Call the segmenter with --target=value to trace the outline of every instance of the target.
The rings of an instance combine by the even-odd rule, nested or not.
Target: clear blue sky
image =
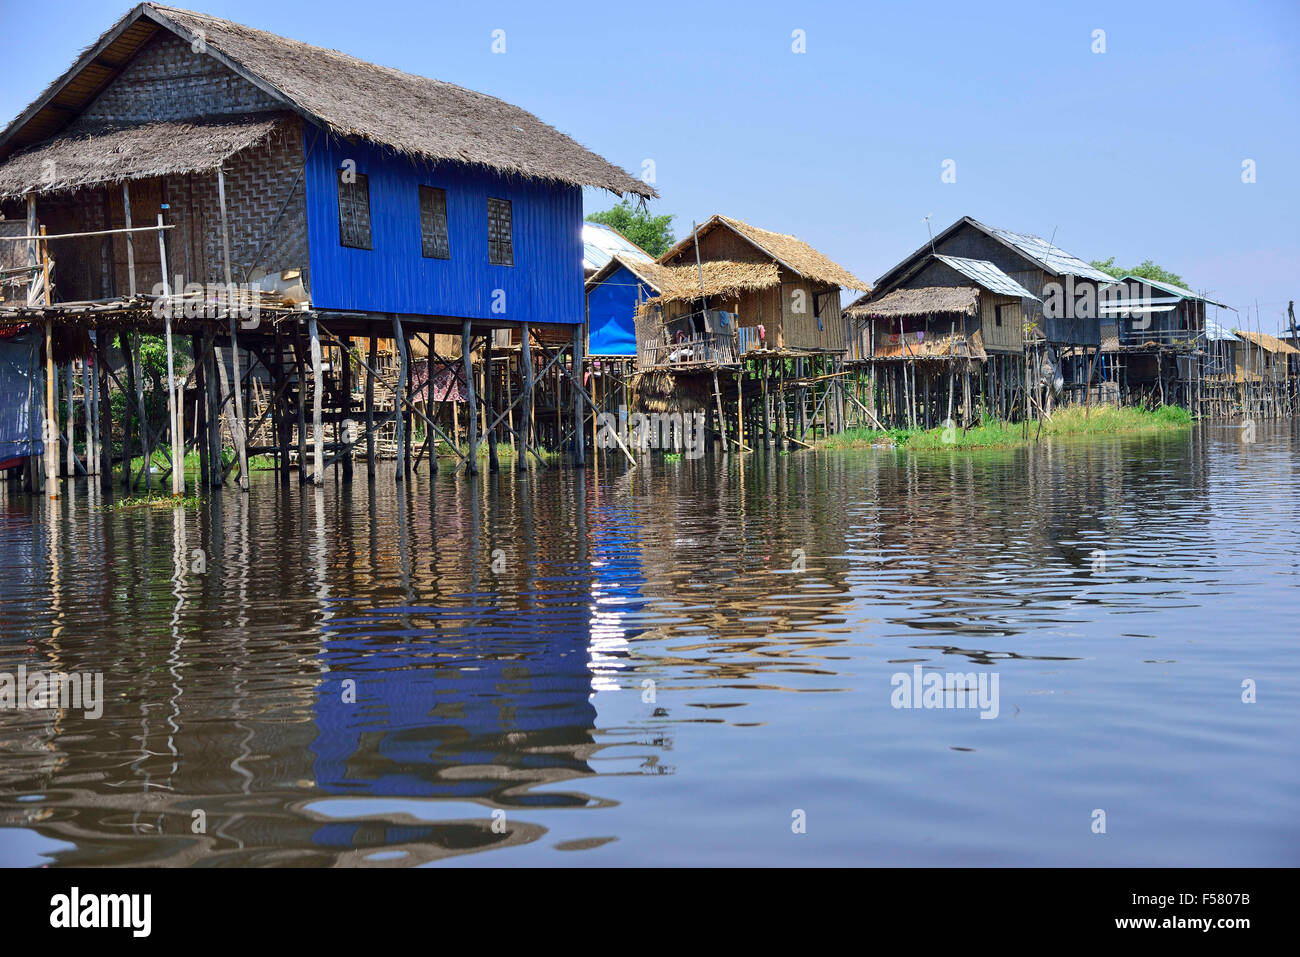
[[[1149,257],[1243,311],[1258,300],[1265,331],[1278,329],[1288,299],[1300,298],[1300,3],[1095,3],[1083,4],[927,2],[896,5],[804,2],[581,4],[415,2],[411,0],[207,0],[182,5],[486,92],[517,103],[634,174],[653,159],[661,198],[652,208],[675,214],[678,235],[718,211],[803,238],[870,282],[926,240],[924,215],[939,229],[962,215],[1048,237],[1084,260],[1115,256],[1125,266]],[[4,52],[0,112],[8,122],[130,4],[50,0],[43,6],[0,0],[0,21],[15,27]],[[490,52],[495,29],[506,31],[506,54]],[[1256,183],[1242,183],[1242,161],[1255,160]],[[942,163],[955,161],[956,183],[941,183]],[[806,54],[791,52],[796,28],[806,35]],[[1106,53],[1091,52],[1096,29],[1105,30]],[[587,193],[588,212],[609,204],[601,194]]]

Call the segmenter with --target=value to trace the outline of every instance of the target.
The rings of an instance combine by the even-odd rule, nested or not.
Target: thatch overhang
[[[766,289],[780,284],[779,268],[775,263],[751,263],[717,260],[683,266],[666,266],[659,264],[636,264],[639,270],[654,278],[652,283],[658,290],[660,299],[666,302],[694,300],[713,297],[730,298],[746,292]]]
[[[889,318],[909,318],[940,314],[975,315],[978,309],[979,290],[972,286],[936,286],[897,289],[873,301],[858,299],[844,311],[850,318],[861,319],[874,317]]]
[[[729,217],[714,215],[693,233],[680,241],[659,258],[659,263],[668,263],[693,246],[697,235],[702,236],[713,229],[722,228],[731,230],[779,264],[809,280],[860,291],[869,291],[871,286],[803,241],[791,235],[772,232]]]
[[[94,43],[0,134],[0,163],[16,151],[56,136],[115,79],[143,47],[164,31],[184,39],[313,124],[341,138],[364,140],[415,160],[479,165],[504,174],[647,197],[658,195],[653,189],[522,109],[493,97],[448,83],[365,62],[340,52],[318,47],[200,13],[149,3],[139,4]]]
[[[233,154],[266,140],[282,122],[283,115],[232,120],[192,121],[168,121],[129,125],[73,126],[61,134],[18,153],[0,166],[0,200],[28,193],[53,193],[108,183],[213,170]]]

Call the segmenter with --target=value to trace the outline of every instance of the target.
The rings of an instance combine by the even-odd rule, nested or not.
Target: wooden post
[[[351,421],[351,392],[352,388],[351,375],[351,360],[346,348],[340,348],[339,355],[341,363],[340,378],[340,386],[342,394],[342,436],[345,447],[342,459],[342,481],[349,484],[353,481],[353,447],[350,434],[354,425]]]
[[[58,480],[58,440],[55,368],[53,358],[52,319],[47,318],[45,324],[46,368],[46,412],[47,416],[45,446],[47,493],[52,499],[59,496]],[[45,307],[52,305],[48,251],[47,242],[41,239],[41,261],[44,287],[43,298]],[[42,225],[39,232],[43,238],[46,233],[46,227]],[[28,209],[35,209],[33,204]]]
[[[242,384],[236,328],[236,310],[230,310],[230,304],[235,298],[231,272],[227,209],[225,194],[224,171],[219,164],[217,168],[218,194],[221,222],[222,247],[226,290],[225,297],[229,321],[233,374],[233,381],[236,427],[232,436],[236,444],[240,470],[239,485],[242,491],[249,491],[246,427],[242,394]],[[319,343],[313,335],[316,351],[313,358],[318,358]],[[314,329],[314,317],[311,321]]]
[[[129,181],[124,180],[122,184],[124,213],[124,222],[126,230],[125,237],[127,255],[128,277],[128,288],[130,297],[134,298],[137,294],[133,238],[131,206]]]
[[[324,436],[322,420],[323,382],[323,365],[321,347],[316,318],[313,314],[308,317],[308,328],[313,378],[313,451],[312,484],[319,487],[323,484],[324,470]]]
[[[365,399],[367,451],[367,475],[369,479],[374,479],[376,472],[374,421],[374,373],[370,370],[375,368],[377,360],[377,338],[373,334],[369,338],[368,355],[369,359],[366,374]]]
[[[85,431],[84,435],[86,459],[85,463],[87,477],[98,470],[97,436],[98,428],[94,398],[95,390],[95,381],[90,368],[90,357],[84,357],[83,361],[82,376],[83,400],[82,406],[85,419]]]
[[[485,339],[484,362],[484,406],[488,425],[487,438],[489,449],[489,471],[494,474],[499,471],[499,467],[495,418],[496,414],[493,375],[493,342],[494,332],[490,330]]]
[[[210,439],[208,429],[206,364],[203,360],[203,345],[200,335],[191,335],[191,347],[195,363],[194,368],[195,385],[197,394],[195,439],[199,454],[199,465],[198,484],[201,489],[209,489],[211,482]]]
[[[209,446],[210,487],[219,488],[224,484],[224,473],[221,454],[221,409],[222,391],[220,387],[221,377],[218,371],[218,362],[224,371],[224,362],[220,358],[215,347],[215,333],[209,328],[205,328],[203,335],[203,351],[205,371],[206,401],[205,405],[207,434]]]
[[[300,332],[294,331],[294,346],[295,368],[298,381],[298,400],[296,405],[297,429],[297,443],[300,485],[305,484],[308,478],[306,466],[306,412],[305,408],[306,394],[306,360],[304,356]]]
[[[521,369],[523,394],[520,401],[520,413],[518,419],[518,431],[516,465],[516,470],[522,472],[527,471],[526,457],[530,436],[530,425],[533,397],[533,368],[530,350],[530,327],[526,321],[521,327]]]
[[[737,391],[737,426],[739,445],[739,451],[743,452],[745,445],[744,416],[743,381],[744,371],[743,361],[740,368],[736,375]]]
[[[472,364],[472,348],[471,323],[469,319],[464,319],[462,323],[462,357],[467,393],[467,431],[469,448],[466,463],[466,473],[470,475],[477,474],[477,448],[478,444],[477,427],[477,405],[474,384],[474,372]]]
[[[112,462],[112,408],[110,397],[108,371],[108,342],[110,338],[106,332],[100,331],[95,336],[96,360],[96,370],[98,379],[97,396],[97,417],[99,421],[99,432],[96,444],[100,457],[100,485],[103,490],[111,490],[112,478],[111,470]]]
[[[408,378],[408,353],[406,340],[399,315],[393,315],[394,336],[399,352],[399,373],[397,389],[394,398],[394,410],[396,426],[395,442],[397,459],[396,468],[396,482],[400,484],[405,480],[407,468],[406,418],[402,405],[402,398],[406,395]]]
[[[584,345],[583,326],[578,324],[574,326],[571,362],[572,372],[571,377],[574,423],[573,450],[573,464],[575,468],[585,468],[584,406],[582,397],[583,385],[583,363]]]
[[[158,236],[162,282],[162,293],[167,303],[164,311],[167,367],[168,406],[172,448],[171,465],[172,491],[173,496],[183,495],[185,490],[184,459],[183,409],[177,400],[174,366],[170,294],[167,263],[163,213],[157,214]]]
[[[64,382],[65,406],[67,413],[65,439],[66,446],[64,476],[70,479],[76,476],[75,436],[75,417],[73,400],[74,390],[74,379],[71,362],[64,365]]]

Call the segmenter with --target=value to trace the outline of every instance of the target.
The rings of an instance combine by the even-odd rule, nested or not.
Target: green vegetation
[[[1115,264],[1115,256],[1104,260],[1093,261],[1090,265],[1113,276],[1118,279],[1128,275],[1169,283],[1185,288],[1190,288],[1189,284],[1179,275],[1163,268],[1148,258],[1139,265],[1127,270]]]
[[[610,209],[588,215],[587,221],[609,226],[625,238],[639,246],[652,256],[658,257],[668,250],[676,241],[671,226],[673,215],[652,216],[643,204],[634,208],[626,198]]]
[[[201,497],[196,494],[174,496],[165,491],[154,491],[143,494],[127,497],[112,503],[96,507],[99,512],[115,512],[148,507],[159,508],[197,508],[201,502]]]
[[[1087,410],[1079,406],[1071,406],[1058,411],[1042,424],[1041,435],[1037,419],[1024,424],[987,419],[966,430],[960,428],[920,430],[893,429],[889,430],[856,429],[828,437],[818,445],[824,449],[853,449],[879,447],[893,447],[921,450],[1008,448],[1028,444],[1043,436],[1060,437],[1157,431],[1190,427],[1193,421],[1191,414],[1180,407],[1162,406],[1154,410],[1101,406]]]

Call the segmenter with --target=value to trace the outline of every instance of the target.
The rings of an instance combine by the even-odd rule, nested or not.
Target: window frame
[[[419,226],[422,258],[444,261],[450,261],[452,257],[450,245],[449,214],[447,202],[447,190],[442,187],[437,187],[424,184],[419,184],[417,188],[417,201],[419,217]],[[431,254],[426,243],[425,224],[425,200],[426,193],[431,194],[441,194],[441,220],[442,233],[441,237],[445,251],[445,255]]]
[[[511,200],[488,196],[486,200],[486,204],[488,235],[488,261],[490,265],[513,268],[515,264],[513,252],[513,204]],[[508,238],[505,242],[509,257],[509,261],[498,261],[494,256],[502,245],[502,240],[493,238],[493,204],[503,204],[507,214]]]
[[[341,246],[345,248],[373,251],[373,222],[369,188],[368,175],[360,172],[337,169],[336,186],[339,222],[339,241]],[[344,195],[345,187],[349,189],[359,189],[364,197],[365,205],[365,246],[349,241],[349,236],[345,231],[344,208]],[[351,172],[356,178],[354,182],[348,183],[343,180],[344,172]]]

